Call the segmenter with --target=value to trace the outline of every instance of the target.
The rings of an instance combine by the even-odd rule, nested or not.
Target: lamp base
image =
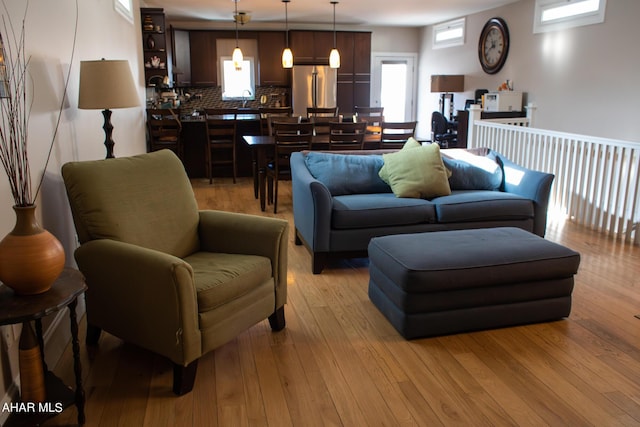
[[[454,102],[453,93],[447,93],[449,92],[445,93],[441,93],[439,102],[440,112],[442,115],[446,117],[445,114],[445,105],[447,97],[450,101],[449,102],[449,115],[448,120],[453,120]]]
[[[115,157],[113,153],[114,142],[112,138],[113,127],[111,123],[111,117],[112,111],[108,109],[104,109],[102,113],[104,117],[104,123],[103,127],[105,134],[105,140],[104,144],[106,148],[106,159]]]

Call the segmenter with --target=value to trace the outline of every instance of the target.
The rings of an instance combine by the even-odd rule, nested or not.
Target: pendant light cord
[[[335,13],[337,1],[332,1],[333,9],[333,37],[334,41],[333,45],[335,49],[337,44],[336,41],[336,29],[335,24],[336,22]]]
[[[238,25],[238,10],[237,6],[238,0],[234,0],[235,6],[235,14],[234,19],[235,23],[236,41],[236,48],[240,47],[239,46],[239,43],[238,38],[239,40]]]
[[[288,4],[289,0],[283,0],[283,1],[285,4],[285,29],[286,41],[286,45],[287,49],[289,47],[288,28]]]

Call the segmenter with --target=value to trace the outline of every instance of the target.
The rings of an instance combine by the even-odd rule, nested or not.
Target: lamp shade
[[[464,75],[431,75],[431,92],[464,92]]]
[[[282,56],[282,67],[285,68],[292,68],[293,66],[293,54],[290,48],[286,47],[283,51]]]
[[[242,69],[243,58],[243,54],[240,48],[236,47],[233,51],[232,56],[232,60],[234,67],[238,71]]]
[[[133,80],[131,71],[127,60],[96,60],[94,61],[81,61],[80,68],[80,82],[78,108],[83,109],[106,109],[135,107],[140,105],[139,95]]]
[[[333,48],[330,53],[329,60],[330,69],[331,68],[340,68],[340,56],[339,52],[337,48]]]

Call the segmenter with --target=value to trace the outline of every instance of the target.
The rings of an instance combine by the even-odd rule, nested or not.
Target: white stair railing
[[[551,193],[550,210],[563,213],[569,220],[636,244],[640,244],[640,233],[638,229],[640,220],[640,143],[631,142],[544,130],[486,120],[475,120],[471,126],[473,136],[468,141],[468,147],[488,147],[502,154],[516,163],[529,168],[554,174],[555,178]]]

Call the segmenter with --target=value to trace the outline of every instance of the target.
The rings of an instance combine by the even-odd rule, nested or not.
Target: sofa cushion
[[[514,194],[497,191],[477,190],[467,190],[463,191],[455,191],[450,195],[436,198],[432,200],[436,210],[437,220],[440,223],[472,222],[477,221],[528,219],[534,217],[534,209],[533,202],[529,199]]]
[[[359,194],[336,196],[333,201],[332,222],[332,229],[346,229],[418,224],[435,222],[436,215],[434,205],[427,200],[411,198],[398,198],[392,193],[382,193],[378,194]]]
[[[439,146],[435,144],[421,145],[416,146],[413,139],[410,139],[400,151],[383,155],[384,164],[379,174],[382,179],[389,184],[394,194],[398,197],[423,198],[431,198],[450,194],[447,171],[441,159]]]
[[[501,186],[503,177],[503,173],[502,169],[496,160],[485,156],[478,156],[461,149],[448,149],[442,151],[442,159],[445,167],[452,172],[449,181],[451,190],[499,190]]]
[[[351,155],[316,152],[308,152],[305,157],[305,162],[312,176],[324,184],[333,196],[348,194],[385,193],[391,192],[390,187],[377,175],[383,164],[382,155]]]

